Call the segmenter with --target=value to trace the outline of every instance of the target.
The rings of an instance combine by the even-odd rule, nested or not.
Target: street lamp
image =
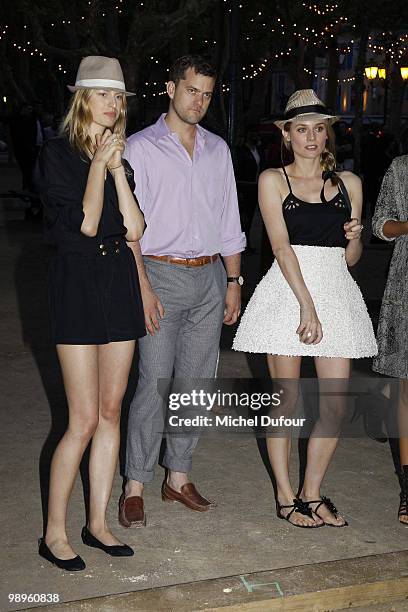
[[[366,77],[370,80],[374,80],[377,76],[378,68],[377,66],[370,66],[365,68],[365,73]]]
[[[405,81],[408,79],[408,67],[400,67],[400,71],[402,79]]]
[[[387,115],[388,89],[388,78],[387,80],[389,65],[387,56],[386,58],[386,67],[369,66],[365,68],[365,75],[369,81],[373,81],[377,78],[381,81],[384,89],[384,97],[383,118],[383,122],[385,126]],[[408,67],[407,69],[407,79],[408,77]]]

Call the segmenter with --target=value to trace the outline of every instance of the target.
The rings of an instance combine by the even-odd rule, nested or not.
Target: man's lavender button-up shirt
[[[224,140],[198,125],[192,160],[176,134],[170,131],[162,115],[156,123],[133,135],[128,139],[124,157],[128,160],[134,171],[136,197],[144,214],[147,227],[140,243],[143,254],[190,258],[219,253],[224,256],[233,255],[244,250],[246,243],[245,235],[241,229],[234,173],[229,149]]]

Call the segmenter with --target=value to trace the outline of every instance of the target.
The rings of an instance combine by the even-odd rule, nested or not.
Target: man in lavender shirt
[[[142,526],[146,522],[142,497],[144,484],[152,480],[159,453],[164,423],[165,405],[157,390],[157,378],[211,378],[215,376],[222,323],[233,325],[239,316],[242,278],[240,274],[240,253],[245,249],[245,237],[241,229],[234,176],[230,153],[225,141],[198,125],[206,113],[211,100],[216,78],[215,69],[199,56],[184,56],[176,61],[170,72],[167,92],[170,99],[168,112],[160,117],[157,122],[129,138],[125,155],[135,172],[135,192],[148,227],[139,243],[132,243],[139,275],[148,335],[139,341],[139,379],[129,416],[126,465],[127,482],[119,506],[119,522],[126,527]],[[167,501],[179,501],[192,510],[205,511],[216,506],[199,493],[188,477],[192,462],[192,454],[199,436],[195,434],[190,436],[167,435],[163,464],[167,469],[167,476],[162,487],[162,498]]]

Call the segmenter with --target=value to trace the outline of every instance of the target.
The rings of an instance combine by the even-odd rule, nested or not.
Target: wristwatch
[[[241,286],[244,284],[244,279],[242,275],[241,275],[237,277],[227,277],[227,282],[234,282]]]

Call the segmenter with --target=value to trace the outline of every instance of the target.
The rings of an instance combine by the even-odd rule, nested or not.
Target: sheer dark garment
[[[82,200],[84,196],[91,162],[86,156],[73,148],[66,137],[59,137],[48,140],[42,147],[39,160],[40,182],[40,193],[44,208],[45,236],[47,241],[60,248],[68,245],[71,250],[88,251],[108,238],[119,237],[124,237],[127,233],[119,207],[117,195],[113,177],[108,171],[105,183],[103,208],[96,237],[86,237],[80,230],[84,217]],[[128,181],[132,194],[135,186],[133,175],[133,171],[127,161],[123,160]]]
[[[340,190],[333,198],[326,202],[311,203],[302,200],[294,194],[284,165],[283,169],[289,189],[289,193],[282,203],[283,213],[289,236],[290,243],[296,245],[322,246],[329,247],[346,247],[348,242],[345,236],[343,225],[349,218],[349,209]]]
[[[44,207],[45,233],[47,241],[56,246],[56,252],[50,266],[48,281],[49,308],[52,333],[56,344],[79,344],[90,345],[132,340],[145,335],[145,324],[137,270],[133,254],[124,239],[127,232],[119,206],[114,180],[108,171],[105,182],[103,207],[96,237],[88,237],[80,231],[84,219],[83,202],[91,161],[73,148],[65,137],[59,137],[45,142],[40,154],[40,192]],[[134,189],[133,172],[124,160],[126,174],[132,194]]]

